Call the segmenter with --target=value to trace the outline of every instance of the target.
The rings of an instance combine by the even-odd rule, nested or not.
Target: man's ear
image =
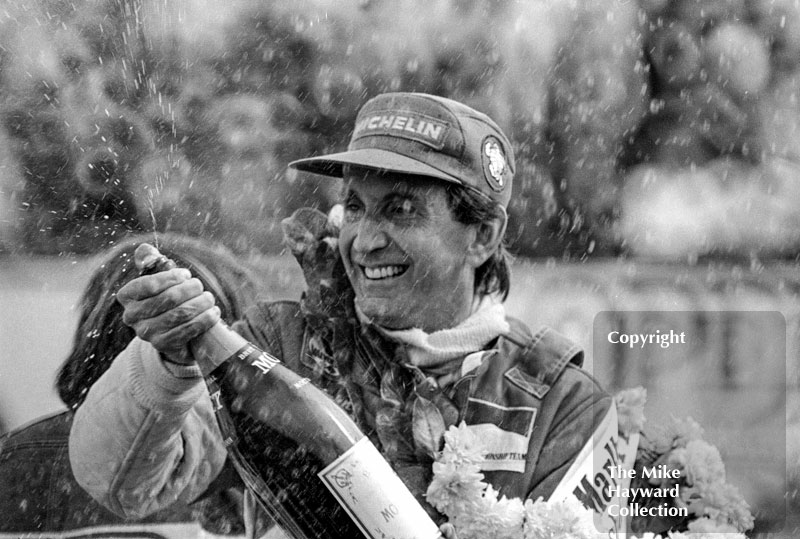
[[[467,260],[473,267],[478,268],[492,256],[499,247],[504,237],[507,225],[508,218],[505,209],[501,207],[503,211],[501,215],[494,219],[474,225],[475,229],[475,235],[473,241],[467,249]]]

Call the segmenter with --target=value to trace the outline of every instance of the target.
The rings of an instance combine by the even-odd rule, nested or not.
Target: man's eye
[[[412,202],[413,201],[407,200],[407,199],[392,205],[391,210],[392,213],[399,216],[413,216],[416,212],[416,208]]]
[[[361,213],[362,209],[362,205],[360,203],[353,201],[344,203],[344,208],[345,218],[351,219]]]

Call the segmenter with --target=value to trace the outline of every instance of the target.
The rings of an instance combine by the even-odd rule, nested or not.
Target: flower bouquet
[[[748,505],[734,486],[726,482],[725,467],[718,449],[703,438],[703,428],[690,417],[680,419],[673,417],[661,424],[651,425],[644,421],[643,411],[646,395],[643,387],[621,391],[615,398],[620,416],[620,429],[639,430],[640,438],[634,469],[637,473],[631,484],[631,489],[640,488],[639,492],[647,492],[649,486],[676,492],[677,496],[667,499],[638,494],[629,503],[644,506],[668,504],[684,510],[681,517],[633,516],[630,529],[635,532],[697,531],[702,533],[719,532],[737,533],[752,529],[754,521]],[[657,468],[666,470],[670,479],[646,478],[643,470]]]
[[[637,472],[631,482],[630,490],[637,493],[627,502],[646,507],[666,504],[685,509],[682,517],[631,517],[630,528],[635,535],[647,539],[722,539],[744,539],[744,531],[753,528],[753,518],[746,503],[733,486],[725,482],[725,469],[717,449],[702,439],[702,428],[690,418],[683,420],[672,419],[668,423],[646,428],[643,411],[646,395],[644,388],[621,391],[616,397],[620,435],[641,434],[634,467]],[[540,498],[536,501],[502,497],[486,482],[480,470],[483,454],[480,440],[463,424],[449,428],[444,436],[445,444],[433,465],[433,478],[426,494],[427,501],[447,518],[454,527],[460,539],[598,539],[609,535],[596,530],[593,511],[587,508],[574,496],[546,501]],[[656,466],[669,471],[670,480],[646,478],[643,469]],[[661,492],[677,492],[677,497],[670,499],[642,496],[639,492],[653,492],[656,482]]]

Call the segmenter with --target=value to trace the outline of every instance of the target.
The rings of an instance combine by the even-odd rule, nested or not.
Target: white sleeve
[[[70,461],[77,481],[94,498],[116,513],[128,518],[140,518],[170,505],[178,500],[189,502],[201,494],[222,469],[226,453],[199,368],[163,363],[157,351],[148,343],[136,338],[114,361],[109,369],[91,388],[84,403],[77,410],[72,427],[69,444]]]

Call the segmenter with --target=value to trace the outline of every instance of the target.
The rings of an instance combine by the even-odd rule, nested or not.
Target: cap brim
[[[369,148],[371,149],[361,149],[292,161],[288,166],[300,170],[322,175],[343,178],[343,166],[347,165],[376,170],[432,177],[453,183],[463,184],[462,181],[427,164],[400,154],[380,149]]]

